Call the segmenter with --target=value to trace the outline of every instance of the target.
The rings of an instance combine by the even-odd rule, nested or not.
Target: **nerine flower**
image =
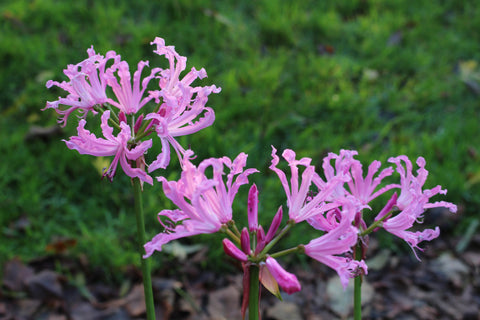
[[[415,250],[416,249],[422,251],[422,249],[418,247],[418,244],[423,241],[430,241],[438,237],[440,233],[439,227],[438,226],[433,229],[425,229],[422,231],[409,231],[413,226],[415,222],[421,223],[420,219],[423,215],[424,211],[424,202],[420,200],[421,201],[413,201],[412,203],[399,213],[383,222],[383,228],[390,233],[406,241],[412,249],[418,260],[420,260]]]
[[[409,231],[415,222],[420,223],[422,222],[423,215],[426,209],[437,207],[444,207],[453,212],[457,211],[456,205],[445,201],[441,201],[430,203],[430,198],[437,194],[446,194],[447,190],[441,189],[441,186],[437,186],[432,189],[422,190],[424,184],[429,173],[425,168],[426,162],[422,156],[417,159],[418,168],[416,177],[412,172],[413,169],[412,164],[407,156],[399,156],[394,158],[390,158],[389,161],[397,165],[396,171],[400,174],[400,184],[395,186],[401,189],[399,196],[391,199],[392,205],[402,211],[392,217],[388,217],[383,223],[383,228],[389,232],[405,240],[411,247],[417,257],[415,249],[419,249],[418,244],[423,241],[429,241],[439,236],[440,231],[438,227],[434,229],[426,229],[422,231]],[[405,162],[405,167],[401,164]]]
[[[133,76],[133,84],[131,81],[131,76],[128,63],[125,61],[119,61],[106,71],[105,78],[108,84],[112,88],[117,100],[109,98],[108,97],[107,102],[116,107],[122,112],[126,114],[135,114],[148,102],[153,99],[152,95],[145,96],[144,93],[151,79],[153,79],[161,69],[157,68],[152,69],[150,75],[142,79],[141,74],[145,66],[148,66],[149,62],[141,61],[138,63],[138,67]],[[120,80],[120,83],[115,73],[116,72]]]
[[[202,87],[192,87],[191,84],[197,78],[202,79],[207,76],[206,72],[203,68],[198,72],[194,67],[180,81],[179,76],[186,68],[186,57],[180,56],[175,50],[173,46],[166,46],[164,40],[160,38],[156,38],[151,44],[155,44],[157,48],[154,52],[160,55],[164,55],[169,60],[169,69],[164,69],[159,71],[159,84],[160,90],[150,91],[151,97],[155,98],[155,102],[161,104],[157,112],[148,114],[144,120],[152,120],[156,131],[162,142],[162,151],[154,162],[149,167],[149,172],[168,166],[170,159],[170,144],[173,147],[180,159],[185,154],[185,150],[175,139],[175,137],[191,134],[209,126],[214,122],[215,117],[212,109],[205,106],[211,93],[216,93],[220,92],[221,88],[217,88],[215,85]]]
[[[232,219],[232,204],[239,187],[244,184],[248,183],[248,175],[257,171],[256,169],[245,169],[247,155],[243,153],[239,154],[233,162],[227,157],[219,158],[213,158],[202,161],[197,169],[190,161],[191,151],[187,151],[183,163],[183,169],[181,177],[178,181],[167,181],[163,176],[157,179],[162,182],[164,193],[179,209],[175,210],[164,210],[159,213],[159,220],[165,227],[165,232],[158,234],[144,246],[146,251],[145,257],[149,257],[155,250],[161,251],[164,244],[176,239],[206,233],[216,233],[221,227]],[[213,178],[208,178],[205,172],[210,167],[213,171]],[[223,178],[225,166],[230,169],[225,182]],[[163,216],[167,218],[170,225],[166,225],[160,219]]]
[[[116,137],[113,134],[113,128],[108,125],[108,121],[110,117],[110,111],[105,111],[101,118],[101,127],[104,138],[98,138],[85,128],[86,121],[81,119],[77,128],[78,136],[73,136],[67,141],[64,140],[68,148],[77,150],[81,154],[86,154],[96,156],[114,156],[112,163],[104,175],[111,179],[115,174],[118,163],[120,162],[122,168],[127,175],[133,178],[137,177],[142,181],[153,184],[153,179],[143,170],[139,168],[132,168],[129,161],[143,160],[144,153],[152,146],[152,141],[148,140],[137,144],[129,144],[131,137],[131,128],[124,122],[120,123],[121,130]]]
[[[323,169],[327,182],[333,179],[339,174],[348,175],[350,178],[345,185],[338,185],[334,197],[340,198],[349,195],[354,196],[349,199],[356,199],[360,209],[367,207],[369,202],[387,191],[397,186],[393,184],[378,188],[383,179],[393,173],[393,169],[390,167],[384,169],[375,177],[381,165],[381,161],[375,160],[369,165],[367,175],[363,176],[362,163],[353,157],[358,154],[356,150],[341,150],[339,154],[330,153],[323,159]],[[335,169],[331,164],[331,160],[335,160]],[[320,186],[324,183],[322,179]]]
[[[343,207],[337,226],[318,238],[312,240],[304,246],[306,255],[328,266],[336,271],[340,278],[343,287],[346,288],[350,278],[355,277],[359,269],[363,269],[363,273],[367,273],[367,267],[364,261],[357,261],[345,256],[345,254],[351,252],[351,248],[357,243],[358,237],[357,235],[358,231],[352,224],[356,211],[354,206],[350,203],[346,203]]]
[[[317,184],[318,193],[314,195],[311,194],[311,190],[312,184],[321,180],[315,172],[315,167],[310,165],[311,159],[306,157],[296,161],[296,156],[294,151],[287,149],[283,152],[282,156],[289,164],[291,172],[290,183],[288,182],[286,174],[281,170],[276,167],[279,162],[279,158],[276,154],[276,149],[272,147],[272,162],[269,168],[275,172],[279,177],[287,196],[287,205],[289,209],[289,218],[293,220],[297,223],[311,218],[339,206],[334,202],[327,202],[339,184],[343,184],[346,180],[346,176],[341,175],[337,175],[321,186]],[[300,182],[298,165],[305,167]]]
[[[64,81],[60,83],[52,80],[47,81],[46,85],[48,89],[55,85],[69,93],[65,98],[59,97],[57,101],[48,102],[43,110],[51,108],[55,110],[60,116],[59,122],[64,126],[66,125],[69,115],[76,110],[79,110],[84,118],[89,111],[93,111],[93,107],[107,102],[106,89],[107,82],[105,76],[109,68],[106,67],[108,61],[112,59],[114,64],[120,61],[120,57],[113,51],[108,51],[105,57],[94,52],[93,46],[87,50],[89,57],[83,61],[75,65],[69,65],[64,69],[64,73],[69,79],[68,83]],[[68,109],[61,109],[60,105],[68,106]]]
[[[388,161],[397,165],[396,171],[400,174],[400,184],[394,185],[402,190],[397,200],[396,206],[401,210],[409,206],[412,202],[420,200],[423,204],[423,209],[427,209],[437,207],[443,207],[447,208],[452,212],[457,212],[457,207],[453,204],[445,201],[441,201],[430,203],[429,200],[432,196],[439,194],[446,194],[447,190],[443,189],[438,185],[431,189],[422,190],[424,184],[428,176],[428,172],[425,168],[426,162],[423,157],[419,157],[416,162],[419,167],[417,171],[417,176],[414,176],[412,172],[413,169],[411,161],[405,156],[391,157]],[[403,161],[405,164],[405,168],[402,164]]]

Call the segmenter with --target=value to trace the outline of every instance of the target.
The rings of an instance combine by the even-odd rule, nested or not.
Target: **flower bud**
[[[228,239],[224,239],[223,242],[223,247],[226,254],[235,259],[239,260],[245,263],[248,259],[247,255]]]
[[[242,251],[246,254],[250,254],[250,239],[249,230],[248,232],[247,228],[243,228],[242,233],[241,231],[241,236],[240,238]]]
[[[266,243],[270,242],[274,237],[281,223],[283,216],[283,212],[282,207],[279,207],[279,208],[276,214],[273,219],[265,239]]]
[[[274,258],[268,257],[266,260],[266,265],[268,269],[279,285],[286,293],[291,294],[301,290],[301,286],[298,280],[294,274],[288,272],[280,266],[280,265]]]
[[[134,126],[134,130],[135,134],[137,134],[139,129],[140,129],[141,126],[144,118],[144,116],[142,113],[138,118]]]
[[[121,113],[120,111],[118,115],[119,121],[120,123],[124,122],[127,123],[127,121],[125,113],[122,110]]]
[[[254,232],[257,230],[258,226],[258,192],[257,188],[255,184],[253,184],[249,191],[248,200],[248,223],[250,232]]]

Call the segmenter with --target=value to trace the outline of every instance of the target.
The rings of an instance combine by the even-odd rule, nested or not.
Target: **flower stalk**
[[[362,318],[362,308],[361,304],[362,300],[361,295],[362,278],[363,276],[362,274],[358,274],[354,279],[354,320],[361,320]],[[360,239],[355,246],[354,250],[355,254],[355,260],[357,261],[361,261],[362,259],[362,244]]]
[[[249,281],[250,279],[249,298],[249,306],[248,310],[249,316],[249,320],[258,320],[259,318],[259,266],[255,264],[251,264],[248,269],[250,273]]]
[[[271,248],[284,236],[286,235],[291,228],[295,225],[295,221],[293,220],[289,220],[287,223],[287,224],[281,231],[278,235],[271,240],[260,253],[259,256],[261,257],[268,253]]]
[[[145,228],[144,215],[143,208],[142,189],[141,182],[138,178],[134,178],[133,181],[134,196],[135,206],[135,212],[137,227],[137,237],[138,247],[140,255],[141,265],[146,307],[147,316],[147,320],[155,320],[155,313],[154,306],[152,285],[151,276],[151,267],[149,259],[143,259],[144,248],[143,246],[146,241]]]

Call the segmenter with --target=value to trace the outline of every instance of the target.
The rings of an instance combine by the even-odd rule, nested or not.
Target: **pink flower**
[[[93,111],[94,105],[101,105],[107,102],[106,89],[106,65],[109,59],[113,59],[115,64],[120,58],[115,52],[109,51],[104,58],[102,55],[96,54],[92,46],[87,52],[89,57],[83,61],[75,65],[68,65],[63,73],[69,78],[69,82],[64,81],[60,83],[56,81],[49,80],[46,85],[48,89],[55,85],[68,92],[67,97],[63,98],[59,97],[58,101],[48,102],[43,110],[53,108],[57,113],[61,115],[59,122],[65,127],[69,115],[76,110],[78,110],[83,113],[82,117],[85,117],[89,111]],[[60,109],[60,105],[70,106],[70,108],[64,109]]]
[[[430,241],[438,237],[440,233],[438,226],[433,229],[426,229],[422,231],[408,231],[408,229],[412,228],[415,222],[421,223],[421,217],[423,216],[425,203],[420,198],[419,201],[412,201],[410,205],[393,217],[389,218],[383,222],[383,228],[390,233],[404,240],[409,244],[418,260],[420,260],[415,250],[416,249],[423,250],[417,246],[421,241]]]
[[[81,154],[87,154],[95,156],[114,156],[112,163],[104,175],[112,179],[115,173],[119,161],[122,168],[127,175],[133,178],[136,177],[145,182],[153,185],[153,179],[143,170],[139,168],[132,168],[128,161],[143,160],[144,153],[152,146],[152,141],[148,140],[136,145],[130,144],[131,137],[131,128],[124,122],[120,123],[121,130],[116,137],[113,134],[113,128],[108,125],[108,121],[110,116],[110,111],[105,111],[101,118],[101,126],[103,134],[106,139],[99,138],[85,129],[86,120],[81,119],[77,128],[78,136],[73,136],[67,141],[65,141],[68,148],[77,150]]]
[[[164,216],[173,222],[172,226],[167,226],[160,221],[165,227],[166,231],[157,235],[145,245],[146,257],[150,256],[155,250],[161,251],[164,244],[176,239],[206,233],[216,233],[221,227],[232,219],[232,204],[239,187],[244,184],[248,183],[248,175],[257,171],[256,169],[249,169],[243,170],[246,164],[247,155],[241,152],[233,162],[229,158],[225,157],[219,159],[213,158],[202,161],[197,169],[188,159],[193,153],[188,150],[183,162],[183,170],[179,181],[167,181],[163,176],[157,179],[162,182],[164,193],[180,210],[165,210],[159,213],[159,216]],[[223,178],[225,166],[230,169],[226,183]],[[205,172],[213,169],[213,178],[207,178]]]
[[[318,238],[311,240],[308,244],[304,246],[305,250],[305,254],[335,270],[340,277],[341,283],[345,289],[348,284],[349,279],[355,276],[359,269],[363,269],[366,274],[367,266],[363,261],[359,262],[345,256],[357,242],[357,229],[352,224],[356,211],[352,204],[346,204],[341,214],[339,223],[336,228],[332,229],[328,232]]]
[[[348,175],[351,179],[347,181],[348,190],[342,185],[338,185],[333,197],[339,198],[348,195],[352,195],[358,202],[360,209],[367,207],[369,202],[385,192],[397,186],[393,184],[388,185],[377,190],[378,187],[384,178],[391,175],[394,170],[390,167],[384,169],[374,178],[382,163],[376,160],[369,165],[367,175],[363,178],[363,171],[361,162],[353,158],[358,152],[353,150],[341,150],[339,154],[330,153],[323,161],[323,166],[324,172],[327,182],[334,178],[339,174]],[[333,158],[335,161],[335,169],[330,163]]]
[[[335,202],[326,203],[327,199],[330,199],[332,194],[339,184],[343,184],[345,180],[345,176],[335,176],[326,183],[321,186],[317,185],[319,192],[315,195],[311,196],[311,190],[312,182],[321,180],[315,172],[315,167],[311,165],[311,158],[303,158],[299,160],[294,159],[296,156],[294,151],[287,149],[283,152],[282,156],[289,164],[291,172],[290,183],[288,181],[285,173],[276,167],[279,162],[279,158],[276,154],[276,149],[272,147],[272,163],[269,168],[277,174],[284,188],[287,198],[287,205],[289,209],[289,218],[293,220],[297,223],[303,221],[339,206]],[[298,166],[305,167],[302,174],[301,183],[299,180],[299,173]]]
[[[145,119],[152,120],[156,131],[162,142],[162,152],[153,163],[149,166],[149,173],[159,168],[166,168],[170,160],[170,146],[171,144],[180,159],[185,153],[184,149],[175,139],[175,137],[191,134],[196,132],[209,126],[214,122],[215,116],[212,109],[205,106],[211,93],[216,93],[220,92],[221,88],[217,88],[215,85],[203,87],[192,87],[191,84],[197,78],[201,79],[208,76],[203,68],[199,71],[194,68],[180,80],[180,74],[186,69],[186,57],[178,55],[173,46],[165,46],[164,40],[160,38],[156,38],[152,43],[157,45],[157,49],[153,51],[160,55],[164,55],[169,61],[169,68],[160,71],[159,82],[160,90],[150,92],[151,97],[155,98],[155,103],[161,103],[158,112],[148,114]]]
[[[441,189],[441,186],[437,186],[432,189],[421,190],[429,173],[425,168],[426,161],[422,156],[417,159],[418,168],[416,177],[412,172],[412,164],[407,156],[397,156],[399,157],[389,159],[389,161],[397,165],[397,171],[400,175],[400,185],[395,186],[401,188],[400,196],[391,198],[390,207],[394,206],[401,210],[399,213],[392,217],[388,217],[383,223],[383,228],[387,231],[405,240],[410,246],[419,260],[415,249],[423,250],[417,246],[421,241],[429,241],[434,239],[439,236],[440,232],[439,228],[431,229],[426,229],[422,231],[407,231],[413,227],[415,222],[422,223],[423,215],[426,209],[437,207],[443,207],[448,208],[451,212],[456,212],[457,206],[449,202],[441,201],[429,203],[431,197],[437,194],[446,194],[447,190]],[[380,219],[385,213],[381,212],[376,220]],[[405,162],[405,167],[401,164]]]
[[[131,81],[131,76],[128,63],[125,61],[117,61],[112,67],[108,69],[105,76],[107,83],[112,89],[118,101],[118,102],[112,99],[107,99],[108,102],[126,114],[135,114],[148,102],[154,98],[150,95],[144,96],[144,93],[149,83],[161,69],[159,68],[154,68],[149,75],[142,80],[141,75],[143,68],[148,65],[148,61],[141,61],[138,63],[138,67],[133,76],[133,84]],[[117,72],[118,76],[120,79],[120,84],[114,73]]]
[[[419,157],[416,162],[419,167],[417,171],[417,176],[413,175],[412,170],[413,170],[411,161],[405,156],[399,156],[394,158],[390,158],[388,161],[397,165],[396,171],[400,174],[400,185],[395,186],[401,188],[401,192],[397,200],[396,206],[401,210],[405,209],[407,207],[413,202],[420,201],[424,204],[422,209],[427,209],[437,207],[443,207],[447,208],[454,213],[458,210],[455,204],[443,201],[429,203],[429,199],[433,196],[439,194],[446,194],[448,190],[441,189],[441,186],[438,185],[432,189],[422,190],[424,184],[428,175],[428,172],[425,168],[426,162],[423,157]],[[405,168],[402,164],[402,160],[405,164]]]

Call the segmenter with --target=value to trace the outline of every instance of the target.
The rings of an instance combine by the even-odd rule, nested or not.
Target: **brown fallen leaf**
[[[26,279],[34,275],[34,270],[30,267],[27,266],[17,258],[13,258],[15,259],[9,261],[5,264],[3,278],[3,284],[9,289],[13,291],[22,291],[26,289],[25,280]]]
[[[241,298],[240,300],[241,293],[238,287],[234,285],[228,285],[230,286],[212,292],[209,296],[208,312],[213,318],[218,320],[223,319],[241,319],[240,304]]]
[[[69,248],[72,248],[76,246],[77,242],[77,240],[72,238],[65,238],[63,239],[59,239],[52,242],[46,245],[45,250],[48,252],[55,254],[62,254],[66,252]]]
[[[116,299],[101,303],[96,303],[92,304],[97,308],[104,309],[111,309],[123,307],[125,308],[130,316],[137,317],[145,313],[146,312],[146,308],[144,300],[144,295],[143,284],[136,284],[132,289],[128,295],[122,298]]]
[[[125,297],[126,301],[125,308],[130,316],[134,317],[138,317],[145,313],[146,313],[146,309],[144,292],[144,288],[142,284],[138,284],[133,287],[131,292]]]
[[[55,298],[59,299],[63,297],[63,291],[62,286],[60,282],[61,276],[53,271],[49,270],[44,270],[39,273],[29,277],[25,280],[27,288],[30,293],[31,297],[36,299],[45,300],[51,298]]]

